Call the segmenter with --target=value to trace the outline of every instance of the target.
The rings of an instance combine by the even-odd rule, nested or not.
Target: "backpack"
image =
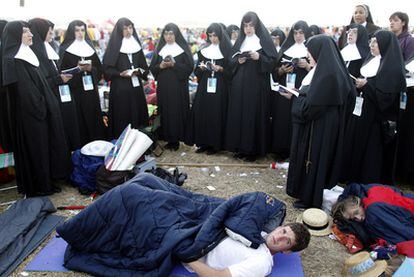
[[[150,170],[146,171],[147,172],[152,174],[158,177],[178,186],[182,186],[184,182],[187,178],[187,174],[185,173],[179,173],[179,171],[177,167],[174,170],[173,174],[172,175],[169,171],[162,168],[154,168]]]

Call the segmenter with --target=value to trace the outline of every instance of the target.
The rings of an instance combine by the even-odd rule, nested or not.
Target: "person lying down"
[[[100,276],[130,276],[134,275],[157,276],[168,276],[176,264],[181,262],[201,276],[265,276],[270,273],[273,265],[272,255],[278,252],[300,251],[308,246],[310,238],[309,232],[303,224],[299,223],[282,224],[285,216],[286,208],[284,203],[262,192],[245,193],[226,200],[219,198],[192,193],[150,174],[142,173],[124,184],[109,191],[84,210],[58,227],[57,232],[68,244],[65,254],[64,266],[72,270],[81,271]]]

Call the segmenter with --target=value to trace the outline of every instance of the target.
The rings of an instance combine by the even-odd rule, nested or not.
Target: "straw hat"
[[[381,275],[385,270],[387,266],[387,262],[383,260],[378,260],[374,262],[367,251],[364,251],[353,255],[345,260],[344,265],[342,272],[342,277],[377,277]]]
[[[107,154],[111,149],[115,145],[111,143],[106,141],[100,140],[96,140],[84,145],[81,149],[81,153],[85,155],[92,156],[101,156],[103,157],[107,155]]]
[[[332,220],[323,210],[315,208],[309,208],[297,217],[297,222],[302,223],[307,227],[311,235],[316,236],[325,236],[330,234],[331,232]]]

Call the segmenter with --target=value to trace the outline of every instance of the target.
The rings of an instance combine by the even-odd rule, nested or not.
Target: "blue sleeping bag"
[[[283,203],[262,192],[246,193],[227,200],[192,193],[152,175],[144,173],[136,176],[128,182],[109,191],[80,213],[57,228],[57,232],[69,244],[65,253],[65,266],[70,269],[101,276],[167,276],[178,261],[190,262],[206,254],[225,237],[224,226],[250,240],[253,248],[264,242],[260,231],[274,229],[280,222],[275,223],[275,219],[286,208]]]

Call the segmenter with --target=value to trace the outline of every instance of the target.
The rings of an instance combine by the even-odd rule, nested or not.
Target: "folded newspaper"
[[[146,151],[152,144],[153,142],[147,135],[141,132],[136,129],[131,128],[130,123],[124,130],[116,142],[114,146],[110,151],[105,158],[105,166],[107,170],[112,171],[116,171],[131,170],[135,165],[137,161]]]

